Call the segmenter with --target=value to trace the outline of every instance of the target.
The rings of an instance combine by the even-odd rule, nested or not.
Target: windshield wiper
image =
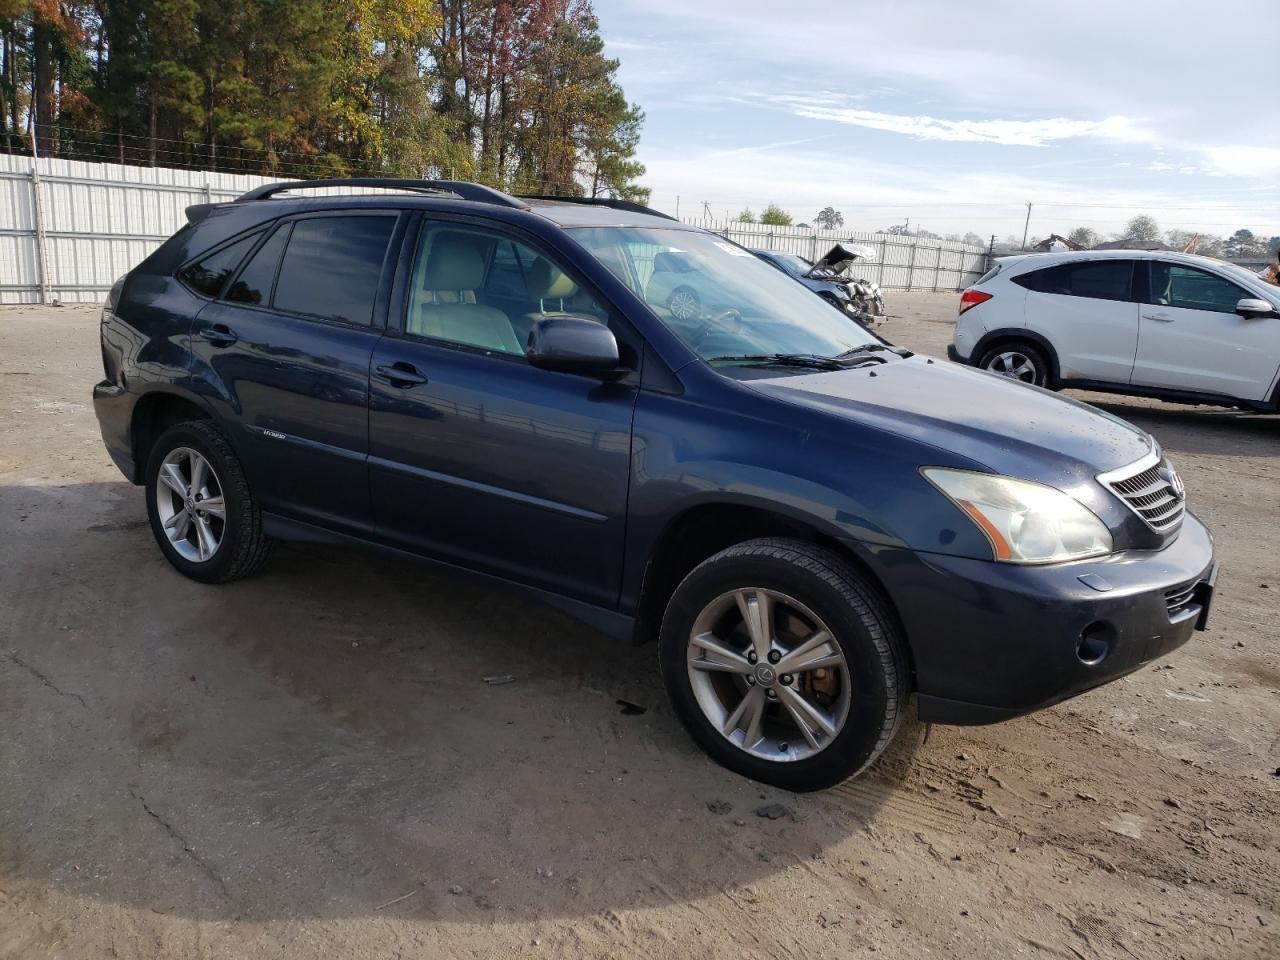
[[[843,369],[844,365],[837,359],[818,355],[774,353],[768,354],[717,356],[708,359],[707,363],[730,362],[752,363],[764,365],[791,366],[827,370],[836,370]]]
[[[876,342],[872,342],[856,346],[838,355],[835,360],[846,360],[863,353],[882,352],[890,352],[902,357],[912,356],[912,352],[903,348]]]

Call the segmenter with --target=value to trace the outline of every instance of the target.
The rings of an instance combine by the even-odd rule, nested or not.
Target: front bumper
[[[1031,567],[896,550],[877,556],[876,562],[906,629],[916,671],[920,718],[927,722],[962,724],[990,723],[1043,708],[1127,674],[1186,643],[1197,629],[1205,629],[1217,572],[1212,539],[1205,527],[1188,511],[1177,539],[1160,551],[1124,551],[1099,560]]]

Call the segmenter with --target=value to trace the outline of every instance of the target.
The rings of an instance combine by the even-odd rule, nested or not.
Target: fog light
[[[1110,652],[1114,631],[1110,624],[1102,622],[1096,622],[1083,629],[1077,651],[1078,659],[1087,666],[1094,666],[1102,662]]]

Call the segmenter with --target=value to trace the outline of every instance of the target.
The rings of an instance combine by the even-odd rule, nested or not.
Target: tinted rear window
[[[395,216],[374,216],[325,217],[296,221],[279,271],[273,304],[276,309],[357,324],[370,324],[387,246],[395,224]]]
[[[1121,260],[1104,260],[1064,264],[1031,272],[1012,278],[1015,283],[1037,292],[1097,299],[1126,301],[1130,299],[1133,268],[1133,261]]]
[[[241,261],[257,240],[261,233],[255,233],[196,261],[180,271],[179,276],[187,285],[206,296],[217,297],[228,279],[235,271]]]

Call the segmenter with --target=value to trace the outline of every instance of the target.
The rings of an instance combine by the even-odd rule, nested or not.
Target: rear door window
[[[1063,264],[1028,273],[1012,278],[1014,282],[1031,290],[1043,293],[1107,300],[1130,301],[1134,264],[1132,260],[1099,260]]]
[[[197,292],[210,297],[217,297],[221,292],[226,282],[261,235],[260,231],[227,246],[183,268],[178,275],[182,281]]]
[[[359,325],[370,325],[388,246],[396,221],[395,215],[380,216],[337,216],[305,219],[294,222],[279,271],[272,303],[277,310]]]
[[[1209,272],[1188,266],[1159,261],[1151,261],[1151,303],[1188,309],[1227,313],[1234,313],[1239,300],[1250,295],[1230,281]]]

